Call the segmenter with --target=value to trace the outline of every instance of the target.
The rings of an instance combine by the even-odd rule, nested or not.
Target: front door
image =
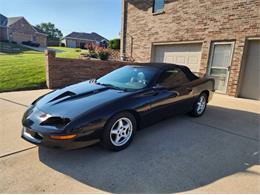
[[[215,86],[216,92],[225,93],[226,93],[228,82],[230,70],[232,59],[234,44],[233,42],[214,42],[211,49],[211,54],[209,66],[208,74],[215,79]]]
[[[163,87],[164,89],[160,91],[160,93],[161,97],[152,102],[151,103],[151,109],[153,110],[161,116],[165,115],[169,115],[179,113],[184,113],[188,111],[189,111],[192,106],[192,90],[189,83],[190,83],[189,79],[187,78],[185,74],[181,69],[177,68],[173,68],[163,72],[160,76],[158,80],[157,86]]]

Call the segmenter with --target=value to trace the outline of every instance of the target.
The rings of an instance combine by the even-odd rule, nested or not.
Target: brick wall
[[[124,45],[122,49],[128,57],[138,62],[147,62],[152,61],[152,52],[154,43],[163,42],[174,42],[199,41],[203,42],[200,72],[205,73],[207,69],[211,43],[214,41],[235,41],[235,46],[227,92],[230,96],[236,96],[240,70],[246,41],[247,37],[260,37],[260,0],[234,0],[230,1],[224,0],[177,0],[165,0],[165,4],[164,13],[156,15],[152,13],[153,0],[142,1],[136,0],[124,0],[124,16],[123,20],[124,24],[122,28],[124,33],[122,36]]]
[[[86,80],[100,77],[115,69],[130,63],[128,62],[112,61],[90,60],[77,59],[57,58],[54,51],[45,50],[46,70],[46,81],[48,88],[54,89],[55,88],[59,88]]]
[[[27,34],[19,32],[12,32],[12,35],[9,36],[10,41],[14,41],[20,44],[21,43],[24,41],[30,41],[32,40],[32,36],[31,34]]]
[[[44,35],[36,33],[35,35],[36,39],[36,42],[40,44],[41,47],[46,47],[47,45],[47,37]]]
[[[0,41],[7,40],[8,39],[7,34],[7,28],[5,27],[1,27],[0,25]]]

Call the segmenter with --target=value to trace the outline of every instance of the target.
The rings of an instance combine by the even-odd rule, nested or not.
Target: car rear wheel
[[[207,102],[208,96],[206,93],[202,93],[196,100],[193,107],[193,110],[190,112],[191,116],[198,117],[203,115],[205,111],[207,106]]]
[[[102,142],[103,146],[114,151],[119,151],[124,149],[130,144],[133,139],[134,135],[136,131],[136,126],[137,128],[135,117],[131,114],[127,112],[123,112],[118,114],[111,118],[105,127],[102,138]]]

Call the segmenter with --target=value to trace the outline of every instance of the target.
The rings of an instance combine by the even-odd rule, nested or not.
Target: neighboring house
[[[260,16],[259,12],[260,8],[260,4],[259,0],[234,0],[230,1],[224,0],[192,0],[188,1],[174,0],[149,0],[145,1],[133,0],[123,0],[123,14],[121,40],[121,54],[122,58],[126,58],[141,62],[166,62],[186,65],[190,67],[192,71],[197,72],[206,73],[215,78],[217,92],[224,93],[232,96],[236,96],[260,100]]]
[[[73,32],[63,38],[62,42],[67,46],[65,47],[76,48],[84,48],[86,45],[91,44],[98,45],[98,46],[109,43],[108,42],[108,40],[100,35],[96,33],[92,32],[93,33],[75,32]]]
[[[6,40],[15,42],[20,43],[21,43],[25,41],[31,41],[37,43],[39,43],[41,47],[46,47],[47,45],[47,35],[43,33],[34,27],[23,17],[8,17],[8,18],[0,14],[0,41]]]
[[[0,41],[4,41],[8,39],[7,32],[7,21],[8,23],[7,17],[4,16],[0,14]]]

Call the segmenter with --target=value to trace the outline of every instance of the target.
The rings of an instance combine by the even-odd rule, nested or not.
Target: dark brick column
[[[53,75],[52,66],[55,64],[53,63],[56,57],[56,55],[55,51],[49,50],[45,50],[45,62],[46,78],[46,83],[47,87],[51,89],[52,87],[53,89],[52,83],[53,78],[54,80]]]

